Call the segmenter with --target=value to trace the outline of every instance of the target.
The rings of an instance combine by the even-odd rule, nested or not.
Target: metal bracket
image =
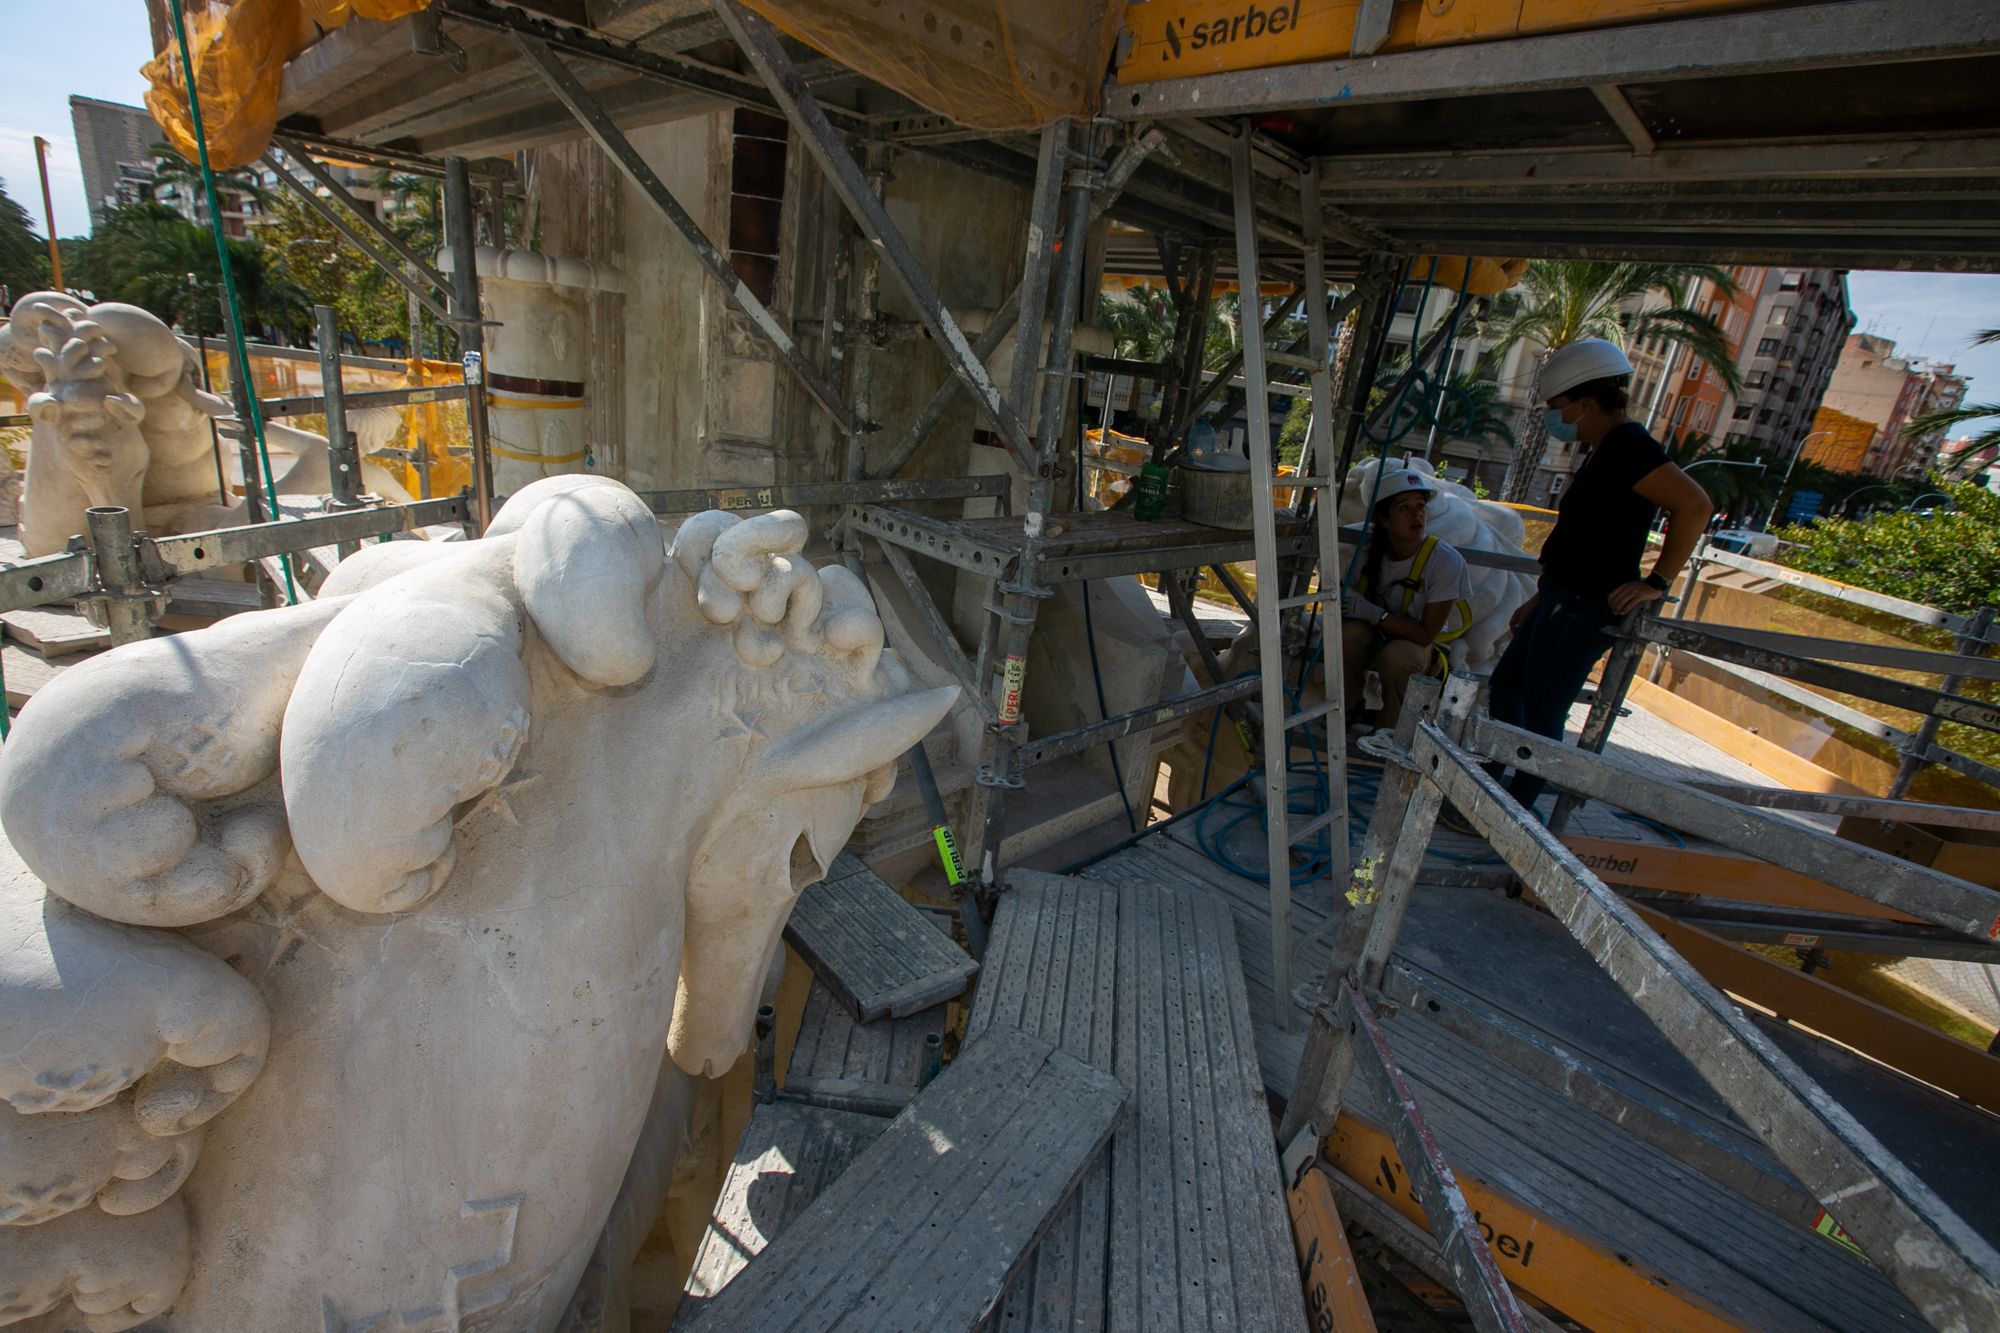
[[[89,624],[98,629],[110,629],[109,607],[111,603],[143,604],[149,620],[156,620],[165,615],[171,598],[171,590],[166,587],[149,587],[142,591],[128,594],[123,594],[101,589],[78,599],[77,603]]]
[[[1312,1164],[1318,1157],[1322,1136],[1317,1126],[1309,1120],[1281,1152],[1281,1169],[1288,1188],[1294,1188],[1303,1181]]]
[[[1052,587],[1002,580],[995,583],[996,590],[1006,595],[1045,599],[1053,597],[1055,591]],[[1028,624],[1033,622],[1018,620],[1004,612],[994,611],[1012,623]]]
[[[975,775],[975,782],[983,787],[1013,790],[1025,789],[1026,784],[1025,776],[1015,776],[997,775],[990,765],[979,765]]]

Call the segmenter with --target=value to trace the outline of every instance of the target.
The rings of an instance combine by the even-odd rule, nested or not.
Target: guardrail
[[[1695,969],[1636,909],[1621,899],[1487,773],[1488,764],[1514,767],[1759,859],[1796,868],[1846,892],[1982,941],[2000,936],[2000,893],[1860,846],[1768,813],[1517,728],[1472,716],[1476,681],[1413,681],[1350,897],[1358,906],[1345,920],[1323,981],[1298,999],[1314,1019],[1280,1135],[1285,1142],[1335,1124],[1349,1081],[1358,1072],[1386,1085],[1391,1133],[1413,1167],[1413,1183],[1476,1327],[1487,1331],[1525,1327],[1511,1292],[1492,1264],[1478,1262],[1486,1249],[1449,1169],[1435,1155],[1421,1109],[1377,1028],[1394,1021],[1395,1006],[1381,997],[1388,963],[1442,804],[1448,799],[1609,976],[1929,1321],[1940,1328],[1985,1326],[2000,1303],[2000,1254]]]
[[[1886,795],[1899,799],[1926,765],[1937,765],[2000,788],[2000,769],[1937,743],[1938,726],[1946,720],[1995,730],[2000,707],[1955,693],[1966,680],[2000,680],[2000,661],[1986,655],[2000,639],[1994,606],[1969,614],[1955,613],[1717,549],[1706,542],[1690,558],[1682,597],[1671,621],[1638,616],[1626,624],[1627,642],[1636,636],[1636,649],[1622,641],[1605,670],[1605,681],[1621,681],[1615,695],[1619,703],[1646,644],[1660,650],[1652,679],[1657,680],[1671,650],[1686,651],[1718,670],[1892,745],[1900,760]],[[1702,568],[1712,563],[1952,634],[1956,651],[1951,654],[1695,622],[1685,621]],[[1919,714],[1916,730],[1898,727],[1810,688],[1815,685]],[[1941,687],[1933,690],[1829,663],[1847,663],[1940,675]]]

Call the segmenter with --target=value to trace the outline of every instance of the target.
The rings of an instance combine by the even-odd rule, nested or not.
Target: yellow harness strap
[[[1413,613],[1415,599],[1422,587],[1424,570],[1440,540],[1434,536],[1426,536],[1406,577],[1398,582],[1402,592],[1402,603],[1397,613],[1407,619],[1418,619]],[[1458,627],[1443,631],[1432,641],[1444,673],[1449,674],[1449,655],[1444,646],[1465,634],[1469,629],[1472,617],[1469,599],[1459,598],[1453,604],[1458,613]],[[1365,571],[1357,583],[1357,589],[1366,593],[1369,576]]]

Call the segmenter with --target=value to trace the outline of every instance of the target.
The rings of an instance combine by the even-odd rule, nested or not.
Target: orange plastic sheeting
[[[1101,83],[1125,12],[1122,0],[747,0],[745,4],[784,32],[816,48],[856,72],[905,95],[931,111],[970,128],[999,131],[1034,128],[1064,117],[1089,117],[1097,108]]]
[[[188,38],[211,166],[218,171],[247,166],[265,152],[277,120],[277,108],[286,62],[318,38],[321,30],[339,27],[352,17],[386,21],[424,10],[430,0],[236,0],[232,3],[187,7]],[[172,147],[191,162],[198,159],[198,150],[177,43],[173,41],[141,69],[151,85],[145,95],[146,106]]]
[[[1500,259],[1483,257],[1441,256],[1413,264],[1410,281],[1426,281],[1456,292],[1462,284],[1466,295],[1477,297],[1493,296],[1512,288],[1525,276],[1530,262],[1524,259]]]

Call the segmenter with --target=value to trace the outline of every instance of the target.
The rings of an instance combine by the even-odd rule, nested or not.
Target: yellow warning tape
[[[580,410],[587,404],[583,398],[560,399],[518,398],[488,391],[487,397],[488,403],[512,410]]]
[[[531,453],[508,449],[489,442],[488,451],[493,456],[514,461],[543,464],[562,464],[574,462],[584,459],[589,451],[580,450],[573,453],[561,455],[550,455]]]

